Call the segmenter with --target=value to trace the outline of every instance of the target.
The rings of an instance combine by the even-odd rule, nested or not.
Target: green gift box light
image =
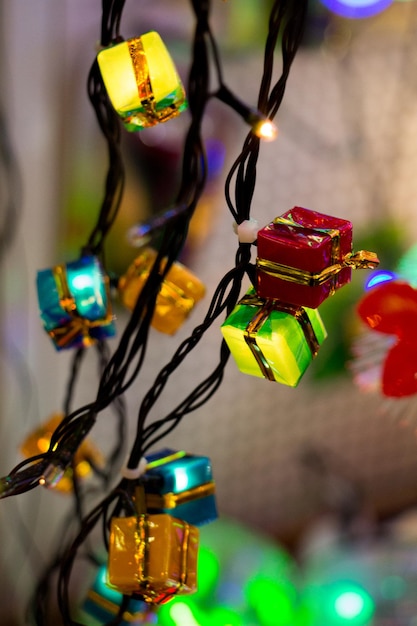
[[[285,303],[275,300],[262,300],[257,295],[252,287],[238,304],[222,325],[221,331],[239,369],[244,373],[296,387],[327,335],[321,318],[317,310]]]

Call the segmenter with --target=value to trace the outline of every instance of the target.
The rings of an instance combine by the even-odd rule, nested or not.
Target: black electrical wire
[[[128,467],[132,468],[137,467],[141,456],[176,427],[185,415],[197,409],[210,399],[220,384],[230,352],[225,343],[221,343],[221,357],[220,362],[210,375],[197,386],[192,393],[171,412],[166,416],[145,427],[146,420],[151,409],[161,394],[172,373],[177,369],[184,359],[196,346],[206,331],[226,307],[228,315],[237,303],[244,275],[247,274],[253,283],[254,277],[254,270],[250,263],[250,244],[240,243],[236,256],[236,266],[222,281],[214,295],[205,319],[179,347],[170,361],[160,372],[143,400],[139,410],[136,437],[129,460]],[[301,39],[307,5],[307,0],[298,4],[283,2],[275,2],[271,14],[265,54],[265,66],[260,88],[259,103],[260,109],[263,105],[268,115],[269,103],[275,113],[281,102],[292,61]],[[260,140],[251,132],[247,136],[241,153],[232,167],[226,183],[228,204],[232,207],[232,213],[238,223],[250,217],[251,204],[256,181],[256,166],[259,154]],[[282,37],[282,49],[283,65],[281,77],[271,91],[272,96],[268,97],[274,61],[273,53],[280,33]],[[228,188],[235,173],[236,177],[235,189],[236,209],[232,205],[230,192]],[[201,19],[205,35],[209,32],[207,12],[203,12]],[[218,302],[219,294],[224,295],[225,289],[231,283],[229,294]],[[197,36],[200,46],[204,39],[201,32],[197,27]],[[219,69],[219,60],[216,54],[216,64],[218,68],[218,75],[221,79],[222,73]],[[207,55],[202,55],[205,68],[207,63]]]
[[[309,0],[276,0],[271,10],[265,48],[263,73],[260,85],[258,100],[258,108],[268,119],[273,120],[281,104],[292,64],[302,38]],[[225,197],[229,209],[238,224],[249,218],[256,182],[256,169],[260,147],[260,139],[250,132],[246,138],[241,152],[231,167],[225,183]],[[274,67],[274,58],[277,45],[281,41],[282,63],[281,76],[271,88]],[[234,203],[232,199],[232,193],[231,188],[234,177]]]
[[[61,557],[59,566],[58,583],[58,601],[64,626],[85,626],[71,618],[70,609],[69,585],[73,567],[80,548],[84,545],[87,538],[94,529],[100,520],[106,519],[107,515],[107,511],[111,504],[116,501],[124,510],[126,514],[134,515],[136,511],[133,501],[129,492],[124,489],[126,481],[122,480],[118,486],[96,506],[84,519],[79,532]],[[106,527],[105,532],[109,531]]]
[[[69,466],[78,447],[95,422],[98,414],[112,403],[116,403],[137,377],[144,362],[149,330],[160,285],[181,251],[187,236],[189,223],[205,186],[207,167],[201,127],[209,97],[210,67],[210,50],[220,85],[224,85],[217,47],[209,26],[209,2],[205,0],[190,0],[196,19],[188,87],[188,98],[191,120],[184,146],[181,181],[176,204],[185,207],[163,230],[157,257],[115,352],[105,363],[96,398],[93,402],[66,415],[53,435],[49,452],[19,464],[4,481],[3,495],[14,495],[35,487],[50,466],[62,468]],[[234,266],[219,283],[204,320],[180,346],[173,357],[159,373],[153,385],[144,398],[139,410],[136,436],[129,459],[128,468],[136,467],[142,455],[175,428],[186,415],[198,409],[211,398],[221,383],[230,352],[223,340],[220,346],[220,360],[209,376],[197,385],[194,390],[165,417],[146,426],[147,417],[172,374],[195,347],[215,320],[223,313],[229,314],[238,301],[244,275],[253,279],[253,268],[250,262],[252,245],[239,243]],[[283,0],[273,4],[265,54],[265,65],[259,97],[259,110],[274,117],[281,103],[289,70],[301,37],[301,28],[307,1],[290,2]],[[82,252],[102,256],[105,239],[116,218],[123,191],[124,173],[120,150],[120,122],[110,105],[95,61],[90,71],[88,91],[101,129],[108,143],[109,167],[105,187],[105,195],[98,219]],[[83,515],[79,489],[75,484],[76,510],[81,530],[58,560],[58,603],[65,626],[81,626],[71,618],[69,591],[72,568],[79,551],[99,521],[103,523],[103,539],[106,547],[110,520],[114,515],[132,513],[132,481],[122,480],[87,516]],[[242,150],[226,181],[226,201],[237,223],[249,218],[256,179],[256,168],[260,143],[253,133],[249,133]],[[101,44],[107,45],[120,39],[119,29],[124,2],[103,1]],[[283,66],[281,77],[271,90],[273,54],[280,35],[282,44]],[[75,354],[65,405],[69,410],[72,391],[79,364]],[[235,176],[235,206],[229,189]],[[124,436],[123,426],[119,423],[119,444]],[[118,444],[114,451],[114,459],[119,455]],[[117,624],[120,614],[111,622]]]

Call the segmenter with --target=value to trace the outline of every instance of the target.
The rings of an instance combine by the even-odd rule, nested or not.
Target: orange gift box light
[[[191,312],[197,302],[202,299],[205,294],[205,286],[193,273],[180,263],[174,262],[161,285],[156,301],[155,311],[152,320],[152,326],[159,331],[168,334],[175,334]],[[119,280],[118,285],[119,295],[124,306],[132,311],[147,279],[157,256],[156,251],[149,247],[144,249]]]
[[[197,564],[199,532],[196,527],[167,514],[152,515],[145,514],[111,519],[108,568],[108,584],[124,594],[137,594],[150,604],[159,604],[169,601],[174,595],[194,593],[197,587]]]

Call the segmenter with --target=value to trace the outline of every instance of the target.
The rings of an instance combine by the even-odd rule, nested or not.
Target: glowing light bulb
[[[379,270],[371,274],[365,284],[365,289],[368,290],[377,285],[381,284],[381,283],[390,281],[396,279],[396,274],[390,271],[384,270]]]
[[[392,4],[394,0],[321,0],[322,2],[329,10],[346,18],[358,19],[370,17],[382,11]]]
[[[175,468],[174,472],[175,478],[175,491],[182,491],[187,489],[189,481],[187,470],[182,468]]]
[[[87,274],[80,274],[75,276],[72,279],[72,286],[73,288],[81,291],[82,290],[86,288],[92,287],[95,285],[91,276]]]
[[[271,141],[275,140],[278,134],[278,130],[276,126],[270,120],[266,119],[258,121],[253,127],[253,131],[256,136],[266,141]]]

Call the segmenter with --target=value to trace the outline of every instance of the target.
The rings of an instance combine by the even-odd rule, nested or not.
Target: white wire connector
[[[127,467],[127,461],[120,471],[122,476],[122,477],[131,480],[136,480],[140,478],[146,471],[147,465],[147,461],[145,457],[141,457],[141,458],[137,467],[132,469]]]
[[[248,219],[250,220],[245,220],[239,224],[235,222],[233,225],[234,232],[238,235],[239,242],[244,243],[255,243],[259,229],[258,221],[252,218]]]

